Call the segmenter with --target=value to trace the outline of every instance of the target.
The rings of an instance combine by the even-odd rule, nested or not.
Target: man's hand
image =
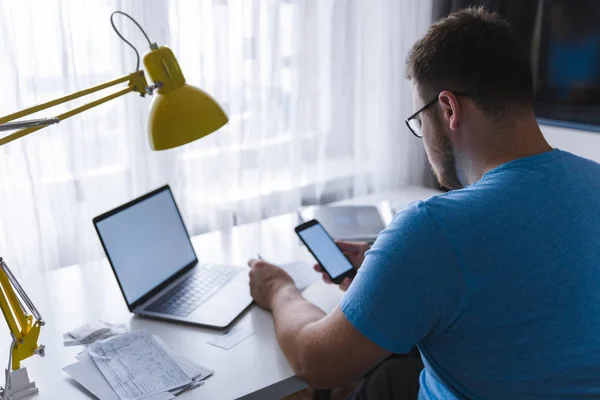
[[[256,303],[263,308],[268,310],[272,310],[272,302],[273,298],[278,291],[284,288],[288,287],[296,289],[294,282],[287,272],[280,268],[274,265],[261,260],[252,259],[247,262],[250,267],[250,284],[251,294]]]
[[[355,269],[358,270],[362,264],[365,258],[365,253],[372,247],[366,243],[349,242],[335,241],[338,246],[346,256]],[[333,283],[326,272],[325,272],[320,264],[316,264],[314,267],[315,271],[321,273],[325,282],[328,283]],[[352,282],[352,278],[346,278],[339,284],[340,290],[346,291]]]
[[[338,387],[357,380],[388,356],[389,352],[375,344],[354,327],[347,318],[339,306],[327,316],[320,308],[304,299],[296,288],[292,279],[284,270],[261,260],[250,260],[250,287],[253,298],[260,306],[273,312],[277,340],[284,354],[297,376],[315,388],[329,388]],[[342,248],[350,253],[349,257],[355,266],[359,267],[368,245],[342,244]]]

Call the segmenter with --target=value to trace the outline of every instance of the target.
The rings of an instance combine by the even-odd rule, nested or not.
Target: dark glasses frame
[[[412,134],[418,138],[423,138],[422,134],[415,132],[410,125],[410,121],[414,119],[418,120],[420,122],[419,114],[436,103],[439,99],[439,93],[435,98],[426,104],[406,119],[405,122]],[[465,92],[452,92],[456,96],[470,96]]]

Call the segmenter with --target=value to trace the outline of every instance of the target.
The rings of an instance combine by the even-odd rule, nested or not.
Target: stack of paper
[[[138,399],[167,400],[182,392],[202,385],[206,379],[214,372],[199,365],[168,349],[147,331],[139,331],[122,334],[93,344],[77,356],[78,362],[64,368],[64,371],[100,400],[134,400]]]

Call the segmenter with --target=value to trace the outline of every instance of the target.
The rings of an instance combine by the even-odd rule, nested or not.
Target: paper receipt
[[[254,334],[254,332],[251,328],[236,326],[225,333],[220,335],[215,336],[210,340],[207,343],[212,345],[226,350],[230,349],[250,336]]]
[[[104,341],[94,343],[89,350],[89,354],[105,378],[121,400],[135,400],[155,394],[164,392],[190,384],[192,380],[186,374],[156,341],[148,331],[141,331],[137,332],[126,333]]]

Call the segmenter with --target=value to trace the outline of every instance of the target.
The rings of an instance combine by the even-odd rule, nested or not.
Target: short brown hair
[[[530,62],[519,40],[509,23],[497,14],[488,12],[482,7],[471,7],[453,13],[432,25],[424,37],[415,43],[407,58],[407,77],[416,83],[420,94],[428,102],[444,90],[465,92],[486,115],[498,122],[513,111],[533,108],[533,82]]]

